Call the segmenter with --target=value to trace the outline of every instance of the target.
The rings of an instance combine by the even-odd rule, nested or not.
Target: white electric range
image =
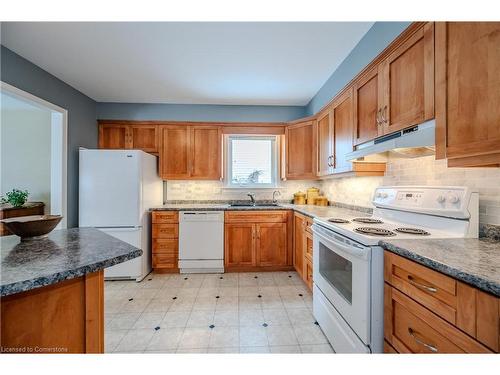
[[[372,201],[375,207],[372,216],[350,216],[315,218],[313,228],[313,295],[314,315],[336,352],[345,353],[382,353],[383,346],[383,250],[378,244],[381,239],[459,238],[470,237],[478,237],[478,194],[465,187],[388,186],[376,188]]]

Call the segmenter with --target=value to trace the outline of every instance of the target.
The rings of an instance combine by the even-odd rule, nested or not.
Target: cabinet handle
[[[414,330],[410,327],[408,328],[408,332],[413,339],[419,344],[425,347],[431,351],[435,353],[439,352],[438,351],[437,347],[433,345],[429,344],[418,338]]]
[[[435,293],[437,292],[437,288],[429,286],[419,283],[415,281],[414,280],[413,276],[409,275],[407,277],[410,284],[422,290],[429,291],[427,292]]]
[[[381,108],[379,108],[377,112],[376,119],[377,126],[380,126],[381,124],[380,118]]]
[[[387,117],[386,119],[387,105],[385,105],[381,113],[382,121],[382,123],[386,123],[387,124],[388,122]]]

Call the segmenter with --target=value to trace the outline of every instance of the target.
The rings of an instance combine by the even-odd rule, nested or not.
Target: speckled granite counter
[[[13,235],[0,238],[1,256],[1,273],[0,296],[5,296],[57,283],[61,281],[82,276],[140,256],[143,251],[95,229],[87,228],[75,228],[66,230],[57,230],[50,233],[48,238],[36,241],[20,242],[19,237]]]
[[[267,206],[263,205],[255,206],[230,206],[230,204],[212,203],[183,203],[185,204],[172,203],[151,209],[151,211],[159,211],[163,210],[178,211],[190,211],[188,210],[205,211],[209,210],[212,211],[240,210],[282,210],[287,209],[296,211],[310,217],[332,217],[346,215],[353,216],[366,216],[370,213],[368,209],[359,210],[333,206],[296,205],[287,203],[280,203],[276,206]]]
[[[500,242],[489,239],[432,239],[402,240],[390,239],[380,241],[380,245],[390,251],[459,280],[500,297]]]

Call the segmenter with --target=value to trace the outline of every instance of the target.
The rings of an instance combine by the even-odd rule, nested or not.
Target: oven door
[[[314,224],[312,228],[313,232],[313,279],[315,284],[356,334],[366,345],[370,345],[370,271],[371,249],[321,226]]]

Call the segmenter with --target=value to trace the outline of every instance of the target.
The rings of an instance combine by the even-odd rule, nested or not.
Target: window
[[[277,175],[277,142],[275,136],[229,136],[227,139],[227,179],[226,186],[231,187],[251,187],[255,188],[264,187],[276,187]]]

